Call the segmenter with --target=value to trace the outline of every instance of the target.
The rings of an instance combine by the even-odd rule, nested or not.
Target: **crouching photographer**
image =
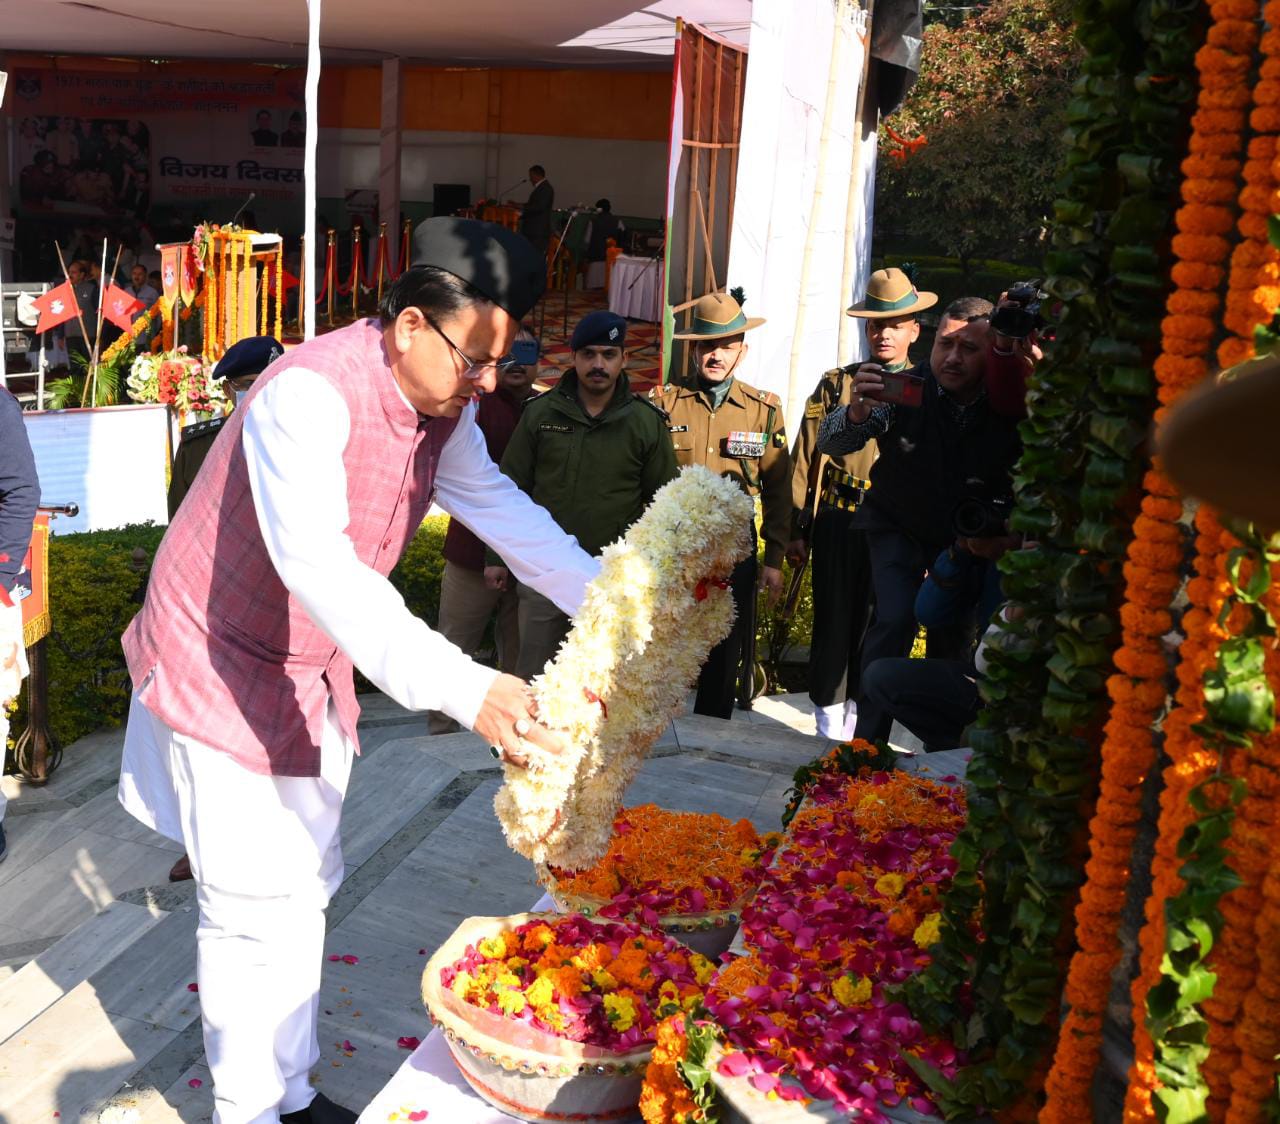
[[[957,540],[936,558],[915,600],[915,617],[927,633],[939,630],[972,635],[985,632],[1002,601],[996,562],[1003,553],[1020,545],[1019,537],[1008,534],[1006,518],[1012,504],[1011,497],[990,498],[976,495],[961,500],[952,515]],[[866,699],[921,740],[926,752],[955,748],[963,744],[964,735],[982,707],[976,683],[982,671],[982,649],[969,644],[970,651],[957,658],[884,658],[871,663],[864,672],[863,688]]]
[[[952,520],[962,501],[973,496],[999,497],[1011,494],[1010,474],[1020,452],[1016,418],[994,411],[986,390],[991,303],[978,298],[961,298],[948,305],[941,315],[929,360],[905,372],[891,373],[875,364],[863,364],[854,375],[853,401],[829,412],[819,427],[818,449],[836,456],[853,451],[876,439],[880,455],[870,473],[870,489],[855,515],[854,526],[865,533],[875,597],[874,615],[864,640],[861,664],[863,672],[878,659],[907,657],[917,630],[915,601],[927,571],[940,552],[960,539],[984,556],[1003,552],[997,536],[957,535]],[[927,630],[926,654],[935,658],[964,659],[972,640],[971,623],[950,622]],[[864,685],[858,698],[856,736],[871,740],[888,739],[893,715],[867,695]]]
[[[986,389],[992,409],[1001,416],[1021,418],[1026,416],[1026,386],[1037,365],[1044,357],[1044,346],[1054,340],[1054,330],[1044,316],[1043,305],[1050,295],[1039,288],[1040,280],[1016,283],[1000,296],[989,322],[989,348],[987,360]]]

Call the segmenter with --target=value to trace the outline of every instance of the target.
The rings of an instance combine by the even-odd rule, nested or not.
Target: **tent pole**
[[[318,135],[318,88],[321,66],[320,38],[321,0],[308,0],[308,45],[305,96],[306,129],[304,153],[304,251],[314,251],[316,212],[316,154]],[[308,300],[301,304],[303,339],[308,340],[315,336],[315,306]],[[314,263],[305,259],[299,264],[302,271],[310,271],[314,277]]]
[[[789,367],[787,395],[784,401],[784,416],[792,411],[791,407],[797,400],[797,383],[800,376],[800,365],[808,307],[808,292],[813,249],[816,239],[816,227],[820,218],[828,159],[832,121],[836,111],[836,96],[843,57],[843,25],[848,9],[848,0],[837,0],[833,25],[833,39],[829,61],[829,72],[820,137],[815,181],[803,253]]]
[[[862,48],[862,68],[859,79],[855,125],[857,130],[849,178],[845,222],[845,245],[841,287],[842,300],[854,301],[858,298],[851,292],[858,253],[856,231],[856,222],[863,197],[862,171],[867,138],[863,128],[870,69],[872,63],[870,52],[875,0],[866,0],[866,14]],[[838,340],[837,364],[842,365],[852,361],[853,352],[858,349],[858,340],[854,334],[855,318],[841,316]],[[864,222],[864,230],[870,225]]]

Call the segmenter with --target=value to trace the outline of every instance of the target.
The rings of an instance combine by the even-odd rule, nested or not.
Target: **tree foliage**
[[[954,27],[937,21],[926,28],[921,73],[903,108],[882,125],[876,201],[877,238],[886,252],[903,239],[967,262],[974,255],[1038,261],[1052,206],[1065,110],[1081,57],[1073,38],[1069,5],[1062,0],[996,0]],[[923,136],[925,143],[904,149],[889,130],[910,141]]]

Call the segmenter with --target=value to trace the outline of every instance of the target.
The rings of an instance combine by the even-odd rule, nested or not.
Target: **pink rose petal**
[[[187,990],[194,993],[199,991],[199,986],[197,982],[192,982],[187,985]]]
[[[397,1039],[397,1044],[400,1048],[412,1051],[417,1049],[421,1044],[420,1038],[413,1036],[402,1036]]]
[[[428,1115],[428,1110],[418,1110],[408,1114],[409,1121],[417,1123],[426,1119]]]
[[[198,1078],[193,1078],[188,1081],[189,1087],[195,1089],[202,1087],[203,1081]]]
[[[341,1049],[345,1051],[354,1052],[357,1048],[348,1040],[344,1040],[341,1045]]]
[[[360,962],[357,956],[350,954],[346,954],[341,957],[342,962],[349,965],[356,965]]]

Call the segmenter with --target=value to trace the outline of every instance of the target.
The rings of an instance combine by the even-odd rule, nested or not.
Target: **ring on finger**
[[[496,760],[502,760],[503,756],[503,752],[501,748],[496,745],[490,745],[489,751],[492,757]]]

